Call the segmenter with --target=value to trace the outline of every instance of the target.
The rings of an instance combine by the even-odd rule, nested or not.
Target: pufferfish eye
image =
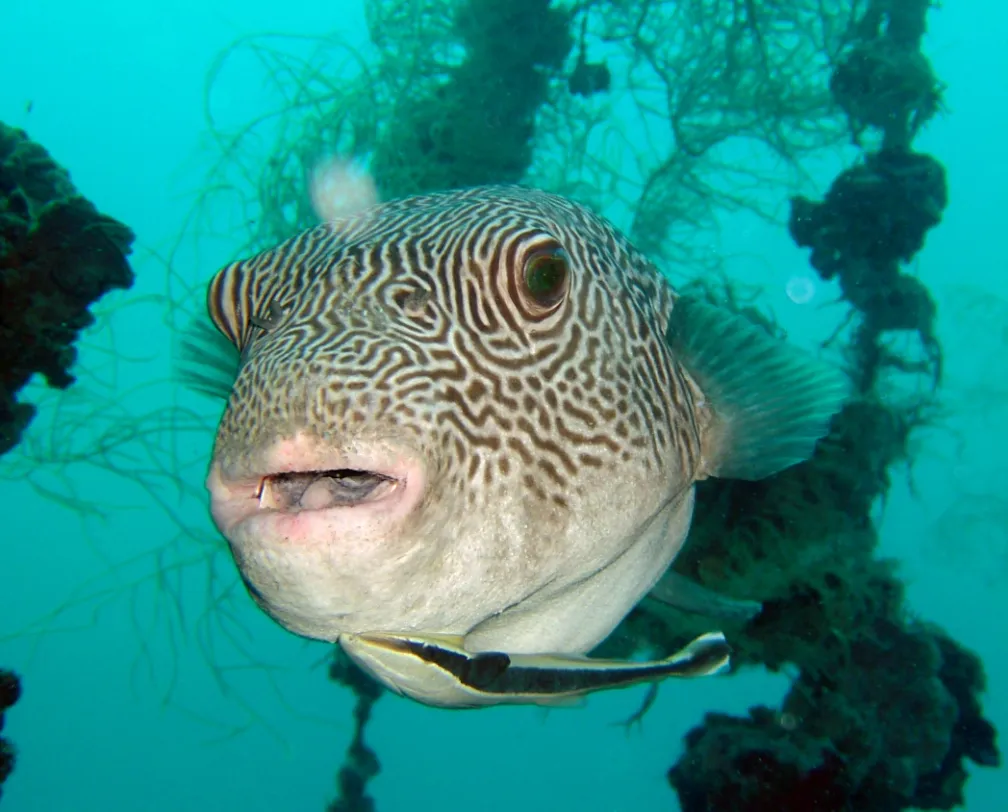
[[[524,284],[526,292],[536,305],[549,309],[556,307],[566,295],[570,268],[568,255],[562,248],[554,247],[533,252],[526,260],[524,270]]]

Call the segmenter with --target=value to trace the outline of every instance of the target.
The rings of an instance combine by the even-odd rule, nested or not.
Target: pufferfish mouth
[[[317,519],[325,521],[331,530],[364,522],[385,524],[405,516],[419,503],[425,480],[422,465],[410,457],[378,452],[333,456],[304,438],[299,437],[280,443],[263,456],[259,470],[234,470],[216,463],[212,466],[207,481],[213,518],[221,532],[230,537],[239,526],[250,522],[279,524],[276,529],[295,537]]]
[[[321,510],[333,507],[348,507],[382,499],[401,484],[401,480],[393,476],[373,471],[342,468],[316,471],[285,472],[265,476],[262,480],[257,494],[261,508],[284,511]]]

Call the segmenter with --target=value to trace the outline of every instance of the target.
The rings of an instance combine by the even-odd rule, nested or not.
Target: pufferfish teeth
[[[389,477],[364,471],[338,470],[288,472],[265,477],[260,484],[258,495],[260,509],[285,511],[322,510],[332,507],[343,507],[376,500],[388,494],[399,483]]]

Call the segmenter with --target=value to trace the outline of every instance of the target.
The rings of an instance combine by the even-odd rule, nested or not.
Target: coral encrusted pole
[[[871,509],[888,494],[892,465],[909,459],[908,438],[930,415],[942,377],[941,348],[934,331],[936,305],[925,285],[903,268],[923,246],[926,232],[939,223],[948,200],[943,166],[933,157],[912,151],[912,141],[922,125],[940,109],[941,88],[921,50],[928,0],[873,0],[857,21],[857,39],[835,67],[830,90],[850,121],[854,141],[864,149],[863,160],[839,174],[822,202],[794,198],[789,231],[799,246],[811,248],[811,264],[824,279],[837,279],[855,325],[847,353],[856,391],[811,460],[761,483],[710,482],[700,487],[694,536],[677,567],[709,586],[737,597],[762,600],[763,612],[730,637],[739,664],[758,663],[775,670],[791,664],[799,672],[781,708],[754,707],[746,719],[713,713],[687,735],[685,753],[668,774],[684,812],[892,812],[903,809],[950,809],[963,803],[967,760],[988,768],[1000,764],[995,731],[979,705],[985,682],[981,660],[935,626],[910,617],[894,564],[876,557],[878,536]],[[909,395],[900,399],[882,395],[895,379],[909,380]],[[917,349],[907,352],[890,338],[897,334],[917,336]],[[863,146],[872,133],[879,144]]]

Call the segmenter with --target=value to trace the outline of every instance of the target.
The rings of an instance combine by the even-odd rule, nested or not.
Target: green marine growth
[[[50,386],[64,390],[75,381],[70,371],[77,355],[73,345],[81,331],[95,321],[88,308],[111,289],[131,287],[134,277],[126,258],[134,236],[128,227],[98,212],[93,205],[77,193],[67,172],[56,164],[43,147],[31,141],[23,131],[0,124],[0,456],[15,446],[34,415],[34,406],[16,401],[18,393],[36,373],[42,375]]]
[[[385,200],[424,192],[495,183],[519,182],[524,176],[531,161],[537,111],[547,99],[549,76],[561,68],[574,44],[569,29],[569,12],[551,6],[550,0],[465,0],[454,7],[453,32],[464,53],[458,64],[449,66],[425,95],[404,94],[394,109],[373,154],[371,169],[378,182],[380,197]]]

